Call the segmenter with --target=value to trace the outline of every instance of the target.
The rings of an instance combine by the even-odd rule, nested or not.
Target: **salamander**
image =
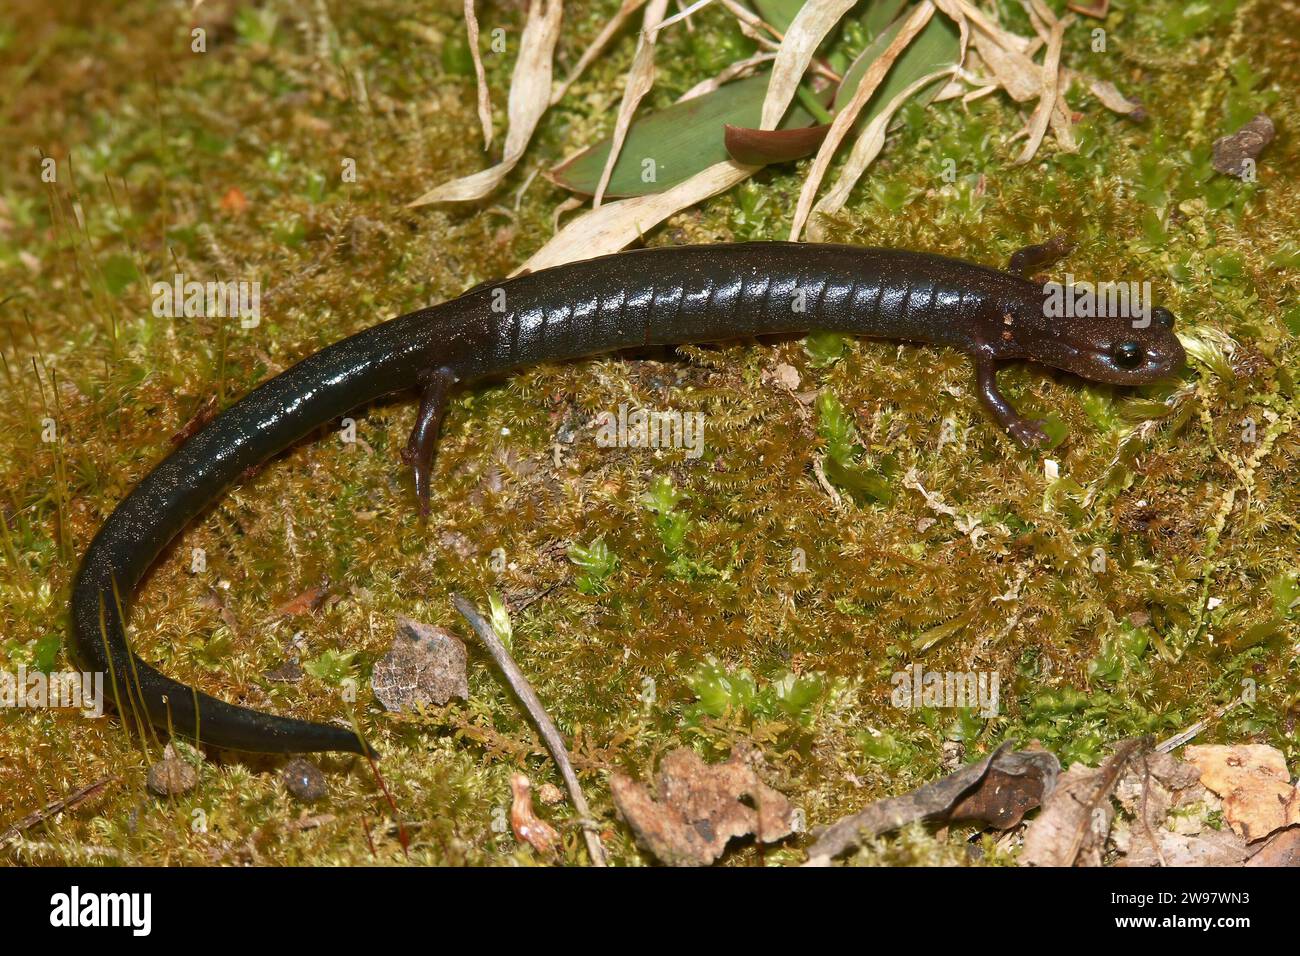
[[[1179,369],[1185,358],[1167,308],[1150,308],[1146,318],[1048,318],[1045,287],[1020,274],[1060,253],[1046,244],[1019,251],[1007,271],[923,252],[832,244],[754,242],[646,248],[589,259],[475,287],[457,298],[377,324],[308,356],[225,409],[158,464],[111,513],[84,554],[72,591],[72,648],[76,657],[106,676],[119,712],[223,748],[268,753],[324,751],[372,752],[352,729],[277,716],[221,701],[171,679],[131,653],[124,622],[133,592],[163,548],[240,476],[317,428],[368,402],[401,390],[420,389],[418,417],[402,456],[413,467],[420,508],[427,514],[433,455],[451,390],[522,366],[635,348],[825,330],[956,348],[972,360],[979,398],[992,417],[1026,448],[1045,441],[1040,427],[1019,415],[998,389],[997,370],[1006,361],[1027,360],[1121,387],[1151,382]]]

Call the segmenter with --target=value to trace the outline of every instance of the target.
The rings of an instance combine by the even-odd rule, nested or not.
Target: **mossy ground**
[[[1007,441],[977,408],[965,360],[933,349],[854,341],[836,363],[816,366],[799,342],[682,349],[679,356],[540,367],[457,398],[441,445],[432,522],[421,525],[398,453],[415,411],[405,400],[362,411],[353,447],[328,428],[239,484],[158,563],[131,618],[136,649],[174,676],[227,699],[318,720],[346,714],[337,680],[358,680],[357,720],[384,755],[382,771],[410,834],[412,862],[529,862],[534,854],[497,827],[515,769],[558,783],[551,763],[485,655],[473,651],[470,703],[403,719],[379,712],[366,685],[370,666],[391,644],[397,614],[461,629],[447,594],[501,592],[514,608],[515,656],[568,736],[616,863],[642,861],[609,802],[607,770],[646,776],[663,750],[685,743],[716,759],[746,736],[767,750],[774,780],[817,824],[924,781],[1010,737],[1037,737],[1068,760],[1094,760],[1111,740],[1137,733],[1173,734],[1255,684],[1255,700],[1212,725],[1202,740],[1271,742],[1295,761],[1298,466],[1295,389],[1300,210],[1296,125],[1300,62],[1286,4],[1113,3],[1106,54],[1091,53],[1087,29],[1072,30],[1065,59],[1141,98],[1151,118],[1135,125],[1076,92],[1082,151],[1010,166],[1022,113],[1000,96],[912,111],[829,238],[933,250],[999,264],[1017,247],[1066,229],[1081,242],[1066,268],[1081,278],[1154,280],[1157,294],[1209,348],[1178,383],[1127,394],[1030,367],[1003,376],[1020,406],[1054,418],[1061,479]],[[69,584],[79,555],[107,513],[215,395],[219,406],[339,336],[505,273],[548,238],[559,191],[534,174],[609,128],[634,44],[626,36],[546,119],[526,157],[494,199],[472,208],[403,209],[427,187],[485,164],[458,37],[460,2],[204,4],[208,52],[192,54],[184,4],[17,2],[0,30],[4,372],[0,425],[4,564],[0,666],[63,666]],[[197,790],[170,801],[146,793],[143,774],[160,747],[131,738],[116,719],[19,710],[0,715],[0,824],[108,774],[119,777],[97,800],[28,831],[5,855],[37,863],[363,863],[402,861],[393,815],[365,763],[328,756],[330,822],[305,830],[270,761],[208,754]],[[838,398],[893,498],[835,508],[814,477],[819,414],[762,379],[780,361]],[[650,243],[784,237],[804,166],[775,169],[652,232]],[[599,450],[586,430],[554,459],[556,433],[625,402],[706,412],[706,453]],[[266,294],[261,327],[151,315],[150,284],[179,270],[193,277],[260,277]],[[1002,717],[890,708],[890,674],[916,659],[932,670],[998,670],[1002,679]],[[745,43],[715,7],[662,38],[660,103],[737,57]],[[1209,143],[1263,107],[1280,128],[1252,186],[1208,174]],[[570,4],[559,53],[567,69],[617,3]],[[618,564],[597,586],[580,587],[565,547],[602,537]],[[976,543],[903,482],[911,468],[924,486],[986,532]],[[262,675],[284,661],[297,634],[314,672],[296,684],[270,684]],[[327,578],[331,597],[319,611],[285,620],[274,609]],[[1170,395],[1175,410],[1115,461],[1124,432]],[[879,861],[954,860],[913,832]],[[795,846],[732,852],[733,863],[795,862]],[[511,58],[486,57],[500,125]],[[485,9],[483,25],[519,33],[520,3]],[[665,517],[642,499],[663,478],[683,497]],[[578,833],[568,827],[562,861],[585,860]],[[1009,25],[1030,32],[1018,3],[999,3]],[[57,183],[41,183],[41,154],[57,160]],[[190,548],[207,551],[207,572],[189,573]],[[344,157],[357,160],[358,182],[339,181]],[[791,573],[793,548],[807,553],[807,574]],[[42,441],[44,418],[57,421],[57,441]]]

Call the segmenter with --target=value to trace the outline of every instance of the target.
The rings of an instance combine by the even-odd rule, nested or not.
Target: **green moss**
[[[1175,733],[1253,687],[1255,699],[1209,727],[1202,741],[1261,740],[1300,758],[1289,729],[1300,701],[1295,571],[1300,500],[1296,397],[1297,115],[1300,63],[1275,37],[1291,27],[1281,4],[1193,5],[1173,1],[1111,9],[1105,55],[1071,30],[1065,60],[1143,99],[1146,123],[1116,118],[1075,89],[1080,152],[1062,156],[1049,142],[1030,167],[1010,166],[1022,112],[999,96],[909,110],[827,239],[939,251],[998,265],[1020,246],[1068,230],[1081,244],[1064,269],[1080,277],[1148,279],[1177,316],[1194,361],[1179,381],[1125,393],[1036,368],[1009,368],[1002,378],[1021,406],[1052,419],[1059,478],[1012,445],[979,410],[965,359],[942,350],[818,336],[799,342],[683,348],[672,361],[600,360],[535,368],[454,400],[439,453],[431,522],[420,522],[398,453],[415,414],[408,401],[357,412],[357,443],[339,442],[335,423],[239,483],[158,562],[132,616],[132,638],[146,659],[211,694],[307,719],[355,719],[384,754],[382,771],[411,835],[411,863],[513,863],[531,859],[501,827],[512,771],[559,782],[527,718],[471,639],[470,701],[407,716],[382,712],[363,683],[403,615],[466,632],[446,595],[501,595],[517,659],[567,737],[616,863],[643,860],[608,799],[607,772],[645,773],[665,749],[687,743],[718,759],[744,739],[764,746],[775,778],[817,824],[943,774],[945,741],[972,758],[1007,737],[1038,738],[1068,761],[1093,761],[1123,735]],[[18,170],[0,183],[0,273],[7,298],[0,341],[0,525],[0,666],[67,666],[59,655],[75,561],[109,511],[213,396],[220,407],[303,356],[358,329],[505,273],[548,239],[559,191],[530,173],[608,132],[636,40],[629,30],[544,120],[527,157],[489,204],[404,210],[427,187],[486,165],[455,2],[419,14],[381,0],[357,8],[269,3],[228,15],[202,6],[210,51],[190,53],[188,18],[143,0],[117,5],[91,30],[57,0],[0,29],[0,133]],[[25,862],[227,863],[403,863],[391,810],[364,761],[325,756],[332,823],[304,831],[270,760],[207,753],[197,790],[169,802],[146,795],[143,772],[161,751],[111,718],[5,711],[0,824],[107,774],[121,778],[98,800],[29,831],[40,845],[3,851]],[[650,244],[785,238],[807,162],[774,169],[649,233]],[[150,284],[180,271],[201,279],[233,273],[264,281],[260,327],[152,315]],[[889,707],[890,674],[918,660],[931,670],[997,670],[1003,682],[999,717]],[[621,404],[702,410],[707,420],[705,451],[598,448],[585,425]],[[666,103],[705,73],[697,47],[728,61],[746,42],[716,4],[695,14],[696,31],[665,30],[655,104]],[[1209,144],[1263,108],[1280,128],[1251,185],[1211,173]],[[919,829],[866,848],[856,863],[965,862],[964,851]],[[567,9],[560,60],[572,64],[617,2]],[[274,609],[327,578],[331,597],[315,612],[285,619]],[[514,58],[484,54],[499,128]],[[823,396],[811,409],[765,374],[781,362]],[[542,809],[564,831],[564,863],[586,859],[570,811]],[[485,8],[482,26],[519,37],[518,7]],[[309,675],[293,685],[263,679],[299,649]],[[57,183],[41,184],[33,143],[59,162]],[[1019,3],[999,2],[1006,23],[1030,32]],[[820,458],[844,500],[837,508],[815,472]],[[742,846],[727,862],[756,863],[758,851]],[[190,572],[192,548],[206,552],[207,571]],[[357,182],[340,178],[344,158],[357,162]]]

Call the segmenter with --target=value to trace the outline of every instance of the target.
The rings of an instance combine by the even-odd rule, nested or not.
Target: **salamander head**
[[[1176,317],[1164,307],[1151,307],[1145,317],[1048,317],[1036,308],[1032,310],[1017,310],[1024,321],[1015,321],[1014,348],[1017,356],[1073,373],[1090,380],[1117,385],[1138,385],[1155,381],[1177,371],[1185,361],[1184,350],[1173,330]]]

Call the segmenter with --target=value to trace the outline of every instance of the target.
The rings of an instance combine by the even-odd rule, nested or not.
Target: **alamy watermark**
[[[210,281],[205,283],[186,279],[184,273],[176,273],[171,282],[159,281],[150,286],[153,297],[152,311],[155,316],[174,318],[182,317],[239,318],[241,327],[247,329],[256,328],[260,323],[260,310],[261,294],[260,281],[232,280],[224,282]]]
[[[980,716],[990,720],[1000,713],[1000,675],[996,672],[977,671],[959,672],[926,671],[920,664],[915,664],[906,670],[895,672],[890,680],[893,686],[891,702],[894,706],[905,709],[926,707],[935,708],[961,708],[977,710]]]
[[[51,926],[59,928],[94,927],[128,927],[136,937],[151,935],[152,894],[147,892],[98,893],[81,891],[79,885],[71,885],[69,892],[53,894],[50,899],[51,910],[49,920]]]
[[[16,673],[0,670],[0,708],[55,709],[77,709],[86,717],[98,717],[104,714],[103,672],[77,672],[73,671],[45,673],[38,670],[29,671],[25,665],[19,665]]]
[[[1074,275],[1067,273],[1065,283],[1049,282],[1044,284],[1044,315],[1049,318],[1130,318],[1134,328],[1146,328],[1151,324],[1152,290],[1150,281],[1106,281],[1095,283],[1087,281],[1074,282]]]
[[[619,405],[617,412],[605,411],[596,416],[596,445],[602,448],[680,448],[685,450],[688,457],[694,459],[702,455],[705,420],[703,412],[683,412],[679,410],[631,409],[624,403]]]

